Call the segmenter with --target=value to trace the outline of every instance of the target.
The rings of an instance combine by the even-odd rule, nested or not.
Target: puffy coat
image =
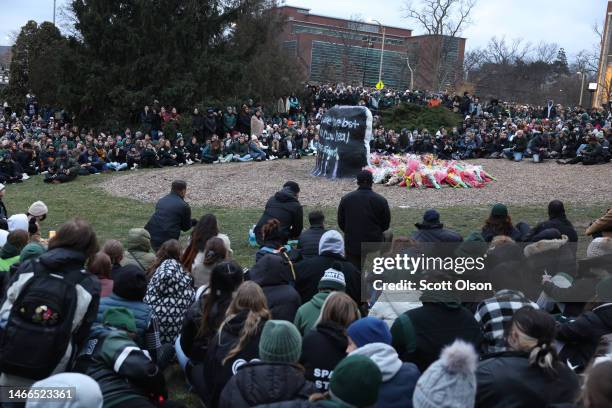
[[[389,345],[382,343],[371,343],[354,350],[351,354],[363,355],[369,358],[378,366],[381,371],[383,381],[379,389],[379,396],[375,407],[382,408],[411,408],[414,390],[421,373],[414,363],[402,363],[394,349]]]
[[[473,345],[478,351],[482,342],[482,335],[481,330],[472,313],[464,307],[456,303],[430,302],[424,302],[422,307],[412,309],[401,315],[394,323],[391,328],[393,339],[393,345],[403,361],[412,362],[416,364],[421,372],[425,371],[432,363],[438,359],[442,349],[457,339],[461,339]]]
[[[264,212],[255,227],[254,232],[258,242],[261,246],[263,242],[260,231],[263,225],[269,220],[274,218],[280,221],[281,229],[287,239],[297,239],[301,234],[303,227],[303,210],[301,205],[294,193],[288,188],[284,188],[279,191],[267,201]]]
[[[555,217],[548,220],[538,223],[527,235],[524,239],[527,242],[531,242],[534,236],[538,234],[547,229],[553,228],[558,230],[562,235],[566,235],[570,242],[577,242],[578,240],[577,232],[571,222],[565,217]]]
[[[302,344],[302,354],[300,359],[300,363],[305,369],[305,378],[313,382],[315,387],[318,392],[324,392],[328,390],[330,377],[335,367],[346,355],[346,350],[348,346],[348,340],[343,326],[331,321],[325,321],[320,323],[305,335]]]
[[[308,229],[303,231],[299,236],[297,248],[299,249],[302,256],[305,259],[315,256],[319,254],[319,245],[321,237],[327,230],[321,225],[313,225]]]
[[[568,361],[574,366],[578,366],[576,371],[581,371],[585,369],[588,363],[594,354],[601,336],[612,333],[612,303],[607,303],[595,308],[591,311],[587,311],[578,316],[575,320],[562,324],[558,328],[557,339],[565,343],[559,354],[561,361]]]
[[[293,322],[297,311],[300,306],[301,300],[297,291],[289,284],[292,280],[290,265],[282,257],[273,254],[268,254],[259,260],[249,271],[249,279],[260,285],[266,297],[268,306],[273,319]]]
[[[191,210],[190,206],[177,194],[173,192],[160,199],[157,203],[155,212],[144,228],[150,233],[151,239],[151,244],[154,249],[158,248],[166,241],[172,239],[179,239],[181,231],[187,231],[192,227]]]
[[[143,302],[139,301],[133,301],[125,299],[113,293],[110,296],[102,298],[99,305],[96,321],[102,325],[104,313],[108,308],[115,307],[125,307],[133,313],[137,330],[136,333],[136,340],[139,345],[144,348],[145,346],[145,334],[149,328],[153,314],[151,307]]]
[[[223,390],[219,403],[219,408],[240,408],[253,407],[263,404],[301,399],[306,400],[315,390],[311,382],[307,381],[301,368],[295,365],[283,363],[253,362],[241,366],[236,374],[232,377]]]
[[[345,235],[345,241],[346,253],[355,256],[361,255],[361,244],[364,242],[382,242],[384,238],[382,233],[390,227],[390,210],[386,199],[381,195],[373,191],[371,187],[361,186],[356,190],[347,194],[342,198],[338,207],[337,217],[339,226]]]
[[[565,364],[559,363],[555,366],[556,375],[549,375],[536,366],[529,366],[528,353],[516,352],[503,352],[487,356],[480,364],[476,372],[477,381],[476,408],[500,408],[515,407],[519,408],[546,407],[552,404],[573,402],[578,394],[579,388],[578,378]]]
[[[134,228],[129,230],[128,234],[126,251],[124,252],[124,256],[121,262],[121,266],[124,266],[128,264],[133,264],[138,266],[145,271],[147,271],[155,261],[156,257],[151,248],[151,235],[145,228]]]
[[[248,311],[242,311],[224,325],[221,331],[212,338],[204,363],[193,367],[189,380],[197,393],[207,407],[214,408],[218,406],[221,393],[227,383],[236,373],[240,366],[258,357],[258,349],[260,336],[265,322],[261,322],[255,336],[251,337],[239,353],[223,364],[224,360],[230,351],[239,341],[242,328],[248,315]]]

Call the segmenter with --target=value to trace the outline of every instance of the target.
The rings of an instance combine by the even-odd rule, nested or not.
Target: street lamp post
[[[407,66],[410,72],[410,90],[412,90],[414,89],[413,78],[413,70],[411,66],[410,67],[409,57],[407,56],[406,58]]]
[[[581,75],[581,84],[579,100],[579,106],[582,106],[584,89],[585,78],[586,74],[583,72],[577,72],[578,75]]]
[[[53,3],[53,24],[55,27],[56,23],[56,0],[54,0]]]
[[[385,40],[386,31],[384,26],[377,20],[371,20],[374,22],[378,24],[382,31],[382,39],[381,54],[380,58],[379,75],[379,82],[383,81],[382,80],[383,60],[384,56]]]

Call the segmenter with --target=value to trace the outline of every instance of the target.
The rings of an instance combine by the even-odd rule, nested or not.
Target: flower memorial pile
[[[370,164],[366,169],[372,172],[375,183],[387,186],[397,185],[408,188],[433,188],[440,189],[444,184],[456,188],[483,188],[487,182],[496,180],[480,166],[453,160],[443,160],[437,159],[432,155],[416,155],[412,154],[398,155],[382,155],[374,153],[371,157]]]

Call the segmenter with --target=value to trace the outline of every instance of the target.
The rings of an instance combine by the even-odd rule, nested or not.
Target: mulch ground
[[[279,160],[256,163],[230,163],[210,165],[196,165],[178,168],[166,168],[158,170],[136,170],[112,178],[100,184],[110,194],[131,198],[147,202],[154,202],[167,193],[172,180],[183,179],[188,183],[188,201],[193,205],[233,208],[253,208],[262,207],[270,195],[279,189],[286,180],[295,180],[301,186],[300,203],[310,206],[337,206],[341,197],[356,187],[355,181],[346,179],[333,181],[309,175],[315,160],[311,157],[298,160]],[[424,208],[475,205],[486,205],[496,202],[519,205],[538,204],[546,203],[553,199],[579,204],[612,202],[612,164],[590,166],[576,165],[558,165],[552,161],[536,164],[527,161],[516,163],[506,160],[475,160],[474,163],[482,164],[485,170],[498,179],[479,189],[455,189],[447,187],[437,190],[433,189],[409,190],[397,186],[387,187],[375,185],[375,190],[385,196],[392,207]]]

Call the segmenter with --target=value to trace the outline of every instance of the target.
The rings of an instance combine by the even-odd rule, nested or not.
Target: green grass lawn
[[[92,223],[98,235],[101,244],[107,239],[113,238],[125,241],[129,228],[144,226],[154,209],[154,204],[140,202],[132,199],[112,197],[96,186],[97,183],[114,175],[93,175],[86,177],[79,177],[73,182],[62,185],[45,185],[40,177],[35,177],[22,184],[8,186],[4,200],[10,214],[25,212],[31,203],[37,200],[43,200],[49,208],[48,218],[43,224],[43,236],[47,236],[48,230],[56,230],[61,223],[73,217],[80,217]],[[217,216],[221,230],[230,236],[236,260],[243,266],[251,266],[254,261],[254,249],[249,247],[247,241],[247,233],[250,226],[256,222],[262,210],[261,208],[247,209],[217,208],[211,207],[193,207],[193,217],[199,217],[209,211]],[[456,230],[464,236],[481,227],[493,203],[480,206],[460,206],[440,209],[441,219],[448,227]],[[603,203],[581,207],[566,205],[568,215],[581,235],[590,221],[602,215],[611,203]],[[414,229],[414,223],[421,219],[423,209],[408,209],[394,208],[392,212],[392,229],[395,235],[409,235]],[[167,373],[172,398],[183,401],[189,406],[197,406],[197,398],[187,392],[180,370],[176,366]],[[510,206],[509,210],[514,221],[525,221],[532,225],[537,222],[546,218],[546,206]],[[329,203],[329,207],[321,208],[327,216],[326,226],[336,228],[336,203]],[[580,236],[583,251],[588,243],[588,237]],[[305,215],[315,208],[304,208]],[[415,191],[406,194],[419,194]],[[303,195],[310,192],[302,191]]]

